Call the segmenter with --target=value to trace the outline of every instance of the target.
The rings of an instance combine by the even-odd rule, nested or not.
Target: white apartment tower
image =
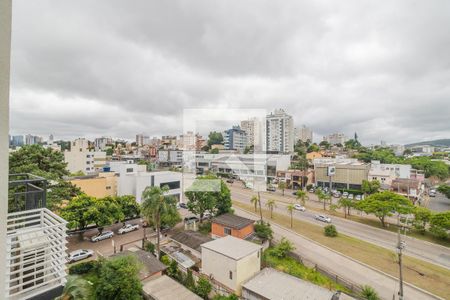
[[[295,128],[295,142],[299,141],[300,139],[302,142],[306,142],[309,140],[311,143],[313,139],[313,134],[312,130],[304,125],[300,128]]]
[[[255,117],[247,120],[241,121],[241,129],[246,132],[247,136],[247,146],[254,146],[254,150],[257,151],[262,151],[263,149],[263,145],[262,138],[263,134],[262,129],[262,121]]]
[[[348,140],[344,133],[334,133],[327,136],[324,136],[323,140],[326,141],[332,145],[334,145],[339,144],[344,145],[347,140]]]
[[[288,115],[283,109],[279,109],[266,116],[266,151],[274,151],[282,153],[288,153],[293,152],[294,144],[294,129],[293,120],[292,116]]]

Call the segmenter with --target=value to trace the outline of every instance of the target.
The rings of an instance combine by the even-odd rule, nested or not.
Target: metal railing
[[[45,208],[40,208],[7,214],[7,238],[6,242],[7,248],[6,258],[7,256],[6,270],[0,270],[1,272],[5,272],[7,280],[6,289],[0,299],[23,299],[38,295],[65,284],[66,270],[65,272],[66,256],[66,225],[66,221]]]
[[[47,179],[34,175],[26,173],[19,174],[9,174],[9,181],[8,212],[16,212],[46,207],[46,201]]]

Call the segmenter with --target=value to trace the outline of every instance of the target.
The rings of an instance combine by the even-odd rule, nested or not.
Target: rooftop
[[[187,246],[192,249],[196,250],[200,252],[201,250],[201,244],[208,242],[213,240],[209,237],[204,235],[199,232],[192,231],[188,230],[189,231],[182,231],[172,236],[172,239],[182,244]]]
[[[148,252],[138,248],[132,247],[127,250],[113,255],[112,257],[125,256],[129,255],[134,256],[141,264],[142,262],[143,267],[140,271],[140,279],[144,279],[151,276],[157,272],[164,271],[167,267],[158,260],[155,256]]]
[[[230,213],[226,213],[216,217],[212,219],[212,223],[216,223],[221,225],[235,229],[241,229],[245,227],[254,223],[254,220],[252,220],[242,217]]]
[[[202,248],[205,248],[226,256],[231,258],[235,260],[238,260],[260,250],[262,246],[231,236],[226,236],[201,245]]]
[[[261,296],[265,299],[273,300],[278,299],[307,300],[331,300],[334,293],[326,289],[282,272],[276,270],[272,268],[265,268],[258,273],[243,284],[243,288],[248,290]]]
[[[143,288],[143,292],[148,295],[151,299],[160,300],[170,300],[174,299],[193,300],[201,300],[201,298],[179,283],[169,277],[165,275],[160,277],[153,279],[144,284]]]

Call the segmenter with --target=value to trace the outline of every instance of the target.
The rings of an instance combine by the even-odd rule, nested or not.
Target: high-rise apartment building
[[[225,130],[223,134],[224,144],[224,149],[229,150],[237,150],[242,152],[245,148],[247,145],[247,135],[245,131],[240,128],[240,126],[233,126],[231,129]]]
[[[100,138],[96,138],[94,142],[95,148],[97,150],[104,150],[108,147],[106,146],[109,145],[113,143],[113,142],[112,138],[106,137],[102,137]]]
[[[193,131],[189,131],[185,134],[180,135],[180,137],[177,143],[177,145],[178,149],[183,150],[187,150],[192,151],[196,149],[196,136]]]
[[[25,143],[26,145],[30,145],[39,144],[43,142],[43,138],[39,136],[36,136],[29,134],[25,136]]]
[[[247,146],[254,146],[254,150],[257,151],[262,151],[263,149],[263,145],[262,138],[263,134],[262,129],[262,121],[257,118],[252,118],[247,120],[241,121],[241,129],[245,131],[247,135]]]
[[[300,140],[303,142],[307,142],[308,141],[312,142],[313,138],[313,134],[312,130],[304,125],[300,128],[295,128],[295,143]]]
[[[142,134],[137,134],[136,137],[136,142],[137,146],[141,146],[150,144],[150,140],[149,136]]]
[[[348,139],[343,133],[334,133],[323,137],[323,140],[326,141],[332,145],[341,144],[343,146]]]
[[[266,116],[266,150],[271,152],[288,153],[293,152],[294,144],[294,129],[293,120],[292,116],[288,115],[284,110],[279,109]]]
[[[24,139],[22,135],[15,135],[17,136],[12,136],[11,142],[11,146],[15,147],[19,147],[24,145]]]

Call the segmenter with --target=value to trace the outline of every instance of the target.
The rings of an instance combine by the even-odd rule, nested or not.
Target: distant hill
[[[445,147],[450,147],[450,139],[440,139],[436,140],[428,141],[413,143],[405,145],[407,147],[417,146],[422,145],[427,145]]]

